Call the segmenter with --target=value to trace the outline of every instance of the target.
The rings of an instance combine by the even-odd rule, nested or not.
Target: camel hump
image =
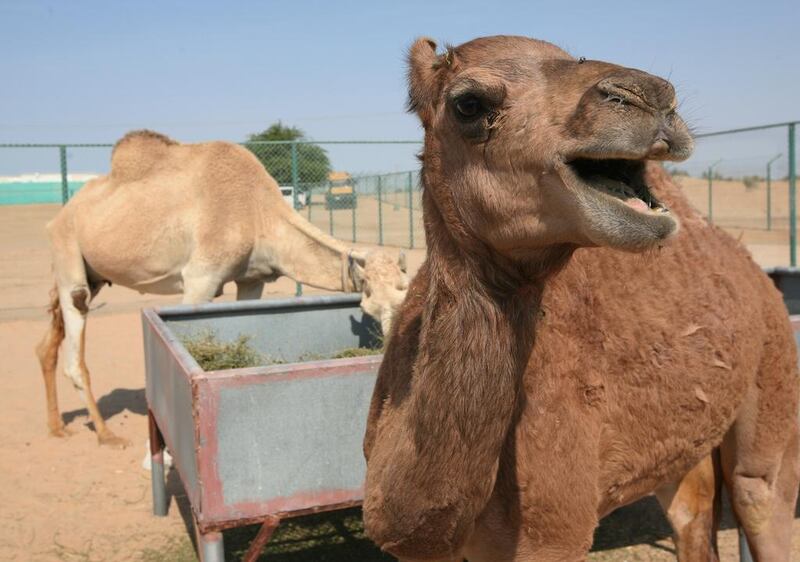
[[[179,145],[178,142],[160,133],[149,130],[136,130],[128,133],[114,145],[111,158],[111,178],[116,181],[125,182],[139,179],[145,176],[168,152],[171,147]]]

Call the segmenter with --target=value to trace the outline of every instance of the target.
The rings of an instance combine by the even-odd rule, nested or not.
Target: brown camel
[[[93,396],[84,357],[84,332],[89,303],[105,283],[122,285],[144,293],[183,294],[183,303],[206,303],[221,294],[225,282],[236,281],[238,299],[260,299],[264,284],[283,275],[305,284],[334,291],[363,290],[362,307],[389,329],[392,309],[402,301],[408,284],[403,257],[398,264],[376,251],[363,255],[320,231],[286,205],[275,181],[251,152],[233,143],[180,144],[160,134],[148,131],[136,131],[125,136],[113,148],[110,174],[88,182],[48,225],[56,285],[50,302],[51,324],[37,350],[45,381],[49,430],[54,436],[66,435],[57,404],[55,375],[59,344],[66,338],[65,373],[81,393],[101,444],[126,445],[106,427]]]
[[[669,82],[643,72],[597,61],[576,60],[554,45],[532,39],[502,36],[474,40],[437,56],[434,42],[419,39],[410,50],[410,107],[418,113],[425,130],[422,173],[428,256],[398,313],[373,396],[364,445],[368,465],[363,513],[368,534],[379,546],[404,560],[569,561],[586,559],[599,517],[655,491],[675,528],[681,560],[715,560],[711,528],[716,473],[711,454],[719,446],[722,476],[757,561],[788,561],[792,517],[800,478],[798,452],[798,374],[795,344],[781,296],[742,247],[695,212],[656,160],[685,160],[694,146],[689,131],[676,112],[675,92]]]

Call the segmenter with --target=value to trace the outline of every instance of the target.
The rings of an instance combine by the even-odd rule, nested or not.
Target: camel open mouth
[[[642,160],[577,158],[566,163],[582,184],[621,202],[632,209],[641,213],[656,214],[668,213],[669,211],[651,192],[645,180],[645,165],[646,161]]]

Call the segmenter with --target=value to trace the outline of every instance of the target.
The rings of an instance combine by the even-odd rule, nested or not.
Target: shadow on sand
[[[147,407],[144,388],[134,389],[117,388],[110,393],[97,400],[98,408],[104,420],[126,411],[135,414],[144,416],[147,415]],[[85,408],[78,409],[62,413],[62,419],[65,425],[69,424],[77,418],[82,417],[88,417],[88,410]],[[91,422],[87,422],[87,426],[92,427]]]

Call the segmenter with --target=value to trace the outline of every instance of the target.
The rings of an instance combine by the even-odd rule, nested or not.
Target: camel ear
[[[399,269],[404,273],[407,273],[407,268],[406,255],[405,253],[401,251],[399,255],[398,262]]]
[[[449,63],[451,59],[450,50],[443,58],[436,55],[436,44],[433,40],[426,38],[420,38],[409,48],[408,59],[409,68],[408,70],[409,92],[408,109],[418,114],[424,126],[428,126],[432,117],[434,106],[440,92],[441,86],[440,74],[443,59]]]

